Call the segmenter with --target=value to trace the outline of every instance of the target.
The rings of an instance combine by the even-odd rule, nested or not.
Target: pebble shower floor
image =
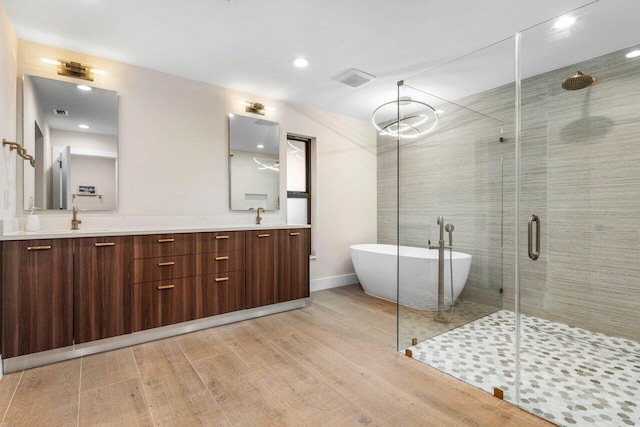
[[[640,343],[613,337],[533,317],[522,316],[520,405],[525,409],[560,425],[640,425]],[[502,310],[410,347],[412,357],[490,393],[497,387],[503,390],[505,400],[515,403],[515,316],[513,312]]]

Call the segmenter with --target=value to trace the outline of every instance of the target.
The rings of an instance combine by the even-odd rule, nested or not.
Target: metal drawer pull
[[[115,242],[107,242],[103,243],[95,243],[95,247],[100,247],[115,246]]]
[[[300,234],[300,232],[290,232],[289,235],[292,236],[299,236]]]
[[[260,238],[270,237],[270,234],[258,234],[257,237]]]
[[[229,256],[218,256],[220,257],[215,257],[216,262],[217,261],[228,260],[229,258]]]
[[[159,290],[169,289],[174,288],[174,285],[172,284],[168,284],[170,285],[160,285],[156,288]]]
[[[44,246],[31,246],[27,247],[28,252],[29,251],[40,250],[48,250],[52,248],[52,246],[48,245]]]
[[[167,238],[163,239],[158,239],[157,242],[160,243],[164,243],[173,242],[176,240],[173,238]]]
[[[159,261],[158,266],[171,266],[175,265],[175,263],[174,261],[171,261],[167,262],[160,262]]]
[[[540,243],[541,225],[539,217],[536,215],[532,215],[528,221],[528,254],[529,258],[535,261],[539,258],[540,254]],[[536,236],[535,253],[533,250],[533,223],[536,223]]]
[[[229,236],[227,235],[222,235],[218,236],[215,236],[216,239],[229,239]]]
[[[215,282],[219,282],[228,281],[229,279],[229,277],[223,277],[221,278],[214,278]]]

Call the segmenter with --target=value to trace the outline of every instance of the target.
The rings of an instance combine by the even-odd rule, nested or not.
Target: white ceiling
[[[36,0],[1,0],[19,38],[86,53],[263,96],[368,120],[374,108],[396,96],[396,82],[508,37],[520,31],[589,3],[585,0],[457,0],[445,1],[423,0]],[[609,19],[606,12],[602,17],[614,30],[620,17],[636,23],[640,13],[640,0],[601,0],[597,7],[621,10]],[[375,75],[377,79],[358,88],[345,87],[331,79],[353,68]],[[476,69],[446,71],[458,74],[457,82],[483,81],[482,70]],[[534,62],[542,71],[557,68],[553,57]],[[307,69],[297,69],[290,62],[300,55],[311,61]],[[613,44],[619,48],[629,46],[619,39],[623,31],[609,31]],[[460,96],[443,87],[430,89],[445,97]],[[581,44],[584,55],[589,55],[590,43]],[[614,49],[598,43],[600,50]]]

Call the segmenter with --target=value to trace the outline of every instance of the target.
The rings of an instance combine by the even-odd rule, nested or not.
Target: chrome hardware
[[[538,216],[534,214],[529,218],[528,223],[528,254],[529,258],[535,261],[539,258],[540,254],[540,241],[541,225],[540,220]],[[533,252],[533,225],[534,221],[536,224],[536,239],[535,252]]]
[[[292,236],[299,236],[300,234],[300,232],[290,232],[289,235]]]
[[[78,230],[79,228],[79,224],[83,223],[82,222],[82,221],[77,219],[78,210],[77,206],[73,206],[73,211],[71,223],[71,230]]]
[[[229,260],[229,256],[217,256],[219,257],[215,257],[215,259],[216,261]]]
[[[174,288],[174,285],[172,284],[168,284],[170,285],[160,285],[156,288],[159,290],[170,289]]]
[[[215,236],[215,239],[229,239],[229,236],[227,235],[222,235],[218,236]]]
[[[44,245],[46,246],[31,246],[27,247],[27,251],[42,250],[48,250],[52,248],[52,246],[48,245]]]
[[[158,239],[157,242],[160,243],[164,243],[173,242],[176,240],[173,238],[167,238],[163,239]]]
[[[260,238],[270,237],[270,234],[258,234],[257,237]]]
[[[449,246],[452,247],[452,234],[455,228],[453,224],[447,224],[445,227],[445,232],[446,230],[449,234]]]
[[[113,242],[107,242],[105,243],[95,243],[95,247],[100,247],[115,246],[115,243]]]
[[[175,263],[174,261],[171,261],[167,262],[160,262],[156,265],[161,266],[171,266],[175,265]]]
[[[221,278],[214,278],[215,282],[221,282],[228,281],[229,279],[229,277],[223,277]]]

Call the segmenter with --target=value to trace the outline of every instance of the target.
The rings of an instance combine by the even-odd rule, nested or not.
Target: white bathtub
[[[354,268],[364,292],[369,295],[391,301],[396,302],[398,293],[396,272],[399,265],[400,304],[414,308],[431,311],[437,310],[438,296],[438,251],[421,248],[400,246],[400,259],[396,258],[398,247],[394,245],[374,244],[362,244],[350,246]],[[454,251],[452,255],[453,259],[453,288],[454,298],[457,299],[466,283],[471,265],[471,255]],[[445,282],[444,291],[445,309],[451,305],[450,253],[445,249]]]

